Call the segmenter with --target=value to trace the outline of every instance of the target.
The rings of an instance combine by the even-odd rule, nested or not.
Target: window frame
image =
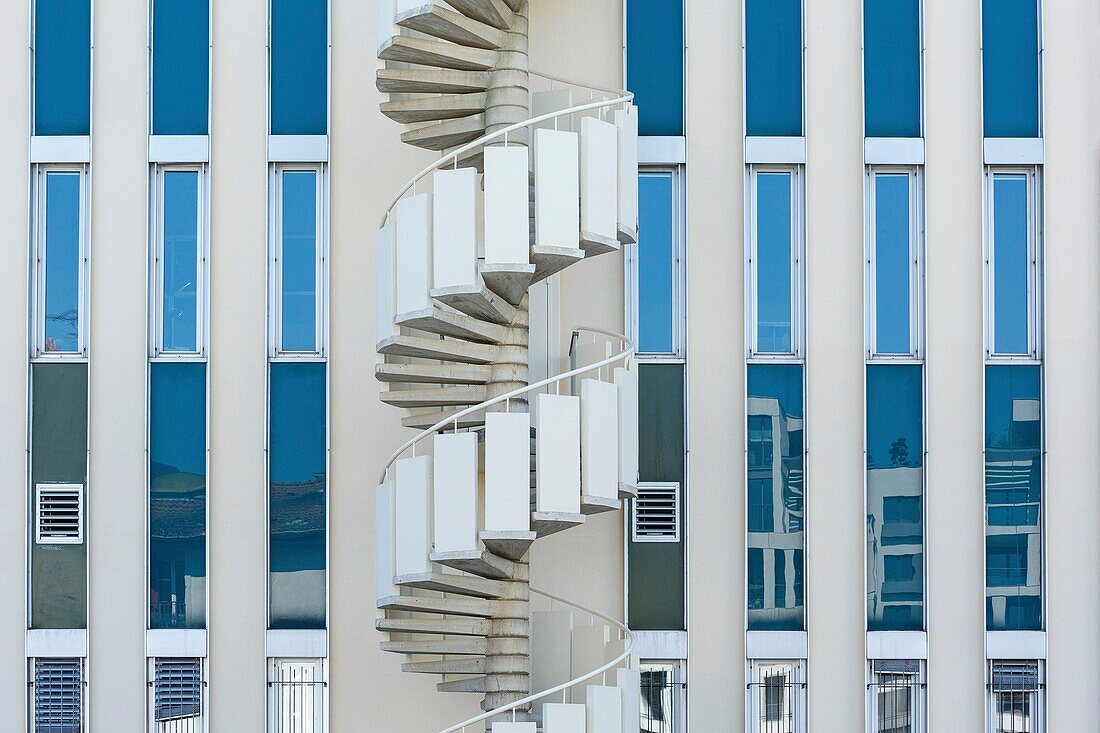
[[[327,733],[329,726],[328,666],[326,658],[269,657],[268,660],[267,723],[265,730],[269,733]],[[312,731],[288,731],[283,729],[278,714],[280,695],[280,685],[293,684],[282,679],[283,666],[292,664],[315,664],[319,680],[303,684],[320,685],[320,710],[314,712],[314,726]],[[317,721],[318,713],[321,719]]]
[[[209,222],[208,169],[205,163],[185,164],[152,164],[151,169],[151,221],[150,264],[149,357],[154,360],[168,359],[201,360],[206,358],[209,339]],[[169,351],[164,348],[164,245],[164,174],[171,172],[197,172],[198,186],[196,262],[197,281],[196,288],[196,349],[192,351]]]
[[[171,660],[186,661],[195,660],[199,666],[199,673],[200,709],[197,724],[192,724],[186,729],[186,733],[206,733],[209,729],[209,714],[208,679],[207,675],[208,667],[205,657],[180,658],[176,657],[154,657],[150,656],[147,660],[147,723],[149,733],[161,733],[157,726],[156,713],[156,704],[157,662]]]
[[[1030,659],[1016,660],[994,659],[986,659],[986,733],[995,733],[999,730],[996,726],[996,707],[998,691],[994,689],[993,678],[993,671],[995,666],[1002,663],[1015,661],[1028,662],[1035,661],[1037,666],[1037,682],[1035,690],[1019,691],[1020,694],[1026,693],[1032,696],[1031,701],[1034,705],[1035,714],[1031,715],[1029,733],[1046,733],[1046,699],[1045,660],[1041,659],[1036,660]]]
[[[763,721],[760,700],[761,694],[758,689],[763,683],[762,670],[788,665],[791,669],[790,695],[791,721],[790,730],[794,733],[806,733],[808,716],[806,664],[804,659],[748,659],[748,681],[746,685],[746,733],[767,733],[768,728],[759,727]]]
[[[918,664],[918,671],[914,674],[915,679],[907,684],[911,697],[911,712],[912,722],[909,728],[913,733],[924,733],[928,730],[927,701],[927,664],[924,659],[915,660]],[[876,727],[878,721],[879,703],[879,685],[876,681],[876,673],[875,666],[878,662],[894,660],[870,659],[867,662],[866,708],[867,712],[867,733],[880,733]]]
[[[669,691],[672,703],[669,710],[670,714],[666,722],[670,733],[687,733],[686,660],[680,659],[656,659],[642,659],[637,666],[641,673],[664,672],[668,675],[668,680],[662,688]],[[642,694],[641,699],[645,705],[646,698],[645,690],[652,689],[654,685],[645,685],[644,677],[639,690]]]
[[[59,663],[69,661],[74,661],[78,664],[80,702],[79,706],[80,714],[79,732],[83,733],[88,730],[87,670],[87,661],[85,657],[28,657],[27,662],[28,677],[27,716],[30,730],[37,730],[36,702],[37,672],[37,663]]]
[[[865,356],[868,362],[922,362],[925,355],[925,301],[926,295],[925,264],[924,179],[922,165],[867,165],[865,173],[865,270],[864,274],[865,308]],[[877,222],[876,189],[877,177],[881,174],[890,175],[907,174],[909,181],[909,353],[886,353],[878,350],[877,317],[877,247],[876,226]]]

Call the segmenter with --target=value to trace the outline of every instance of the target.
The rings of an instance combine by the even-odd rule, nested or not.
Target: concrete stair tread
[[[431,572],[429,573],[399,576],[393,580],[395,585],[422,589],[481,598],[500,598],[507,592],[508,584],[500,580],[485,578],[478,576]]]
[[[481,285],[473,286],[462,286],[434,289],[430,293],[432,298],[471,317],[499,324],[511,324],[516,316],[516,308],[500,296]]]
[[[632,499],[636,499],[638,495],[638,490],[637,486],[621,482],[618,485],[618,498],[621,500]]]
[[[574,248],[532,245],[530,259],[535,265],[535,272],[532,282],[539,282],[551,276],[584,259],[585,255],[584,249]]]
[[[509,559],[497,556],[490,552],[480,551],[441,553],[432,553],[430,557],[431,561],[449,567],[469,573],[480,577],[501,580],[507,580],[515,577],[517,570],[516,564]]]
[[[500,675],[471,677],[437,683],[437,691],[443,692],[477,693],[482,694],[490,692],[519,692],[525,697],[530,685],[530,675],[516,674],[514,675]]]
[[[477,637],[469,637],[457,639],[436,639],[409,641],[385,641],[380,644],[382,651],[394,653],[411,654],[471,655],[482,656],[486,653],[487,646],[486,639]]]
[[[498,614],[500,606],[498,601],[482,599],[443,597],[397,596],[389,596],[378,601],[377,607],[382,610],[393,610],[488,618]]]
[[[484,113],[445,121],[406,131],[401,136],[402,142],[434,151],[440,151],[474,141],[485,133],[486,123]]]
[[[524,263],[525,264],[483,264],[479,266],[479,270],[486,285],[490,290],[503,298],[512,305],[518,305],[526,293],[535,273],[536,265]]]
[[[507,339],[509,330],[507,326],[473,317],[462,313],[457,313],[436,307],[398,314],[393,321],[396,325],[446,336],[482,343],[501,343]]]
[[[413,414],[402,418],[401,425],[405,427],[420,430],[426,429],[447,418],[448,420],[443,429],[452,429],[457,421],[457,427],[462,428],[479,427],[485,423],[485,412],[482,408],[454,421],[448,418],[467,408],[453,408],[451,409],[434,410]]]
[[[504,0],[504,1],[512,11],[518,12],[522,6],[523,0]]]
[[[622,504],[618,498],[613,499],[605,497],[582,495],[581,500],[581,512],[585,515],[590,515],[619,510]]]
[[[537,537],[535,531],[514,531],[510,532],[496,531],[481,531],[479,538],[489,551],[496,555],[512,560],[521,560]]]
[[[380,382],[451,384],[487,384],[491,378],[491,367],[484,365],[458,364],[418,364],[385,363],[376,365],[375,377]]]
[[[455,119],[483,113],[485,109],[486,93],[471,93],[469,94],[456,94],[383,102],[380,106],[381,113],[398,123],[411,124]]]
[[[484,674],[486,670],[485,658],[469,658],[408,662],[402,664],[402,671],[410,673],[443,674]]]
[[[434,618],[406,618],[396,619],[386,618],[377,620],[375,626],[378,631],[394,633],[433,634],[456,636],[487,636],[491,632],[492,624],[490,620],[467,617],[442,619]]]
[[[445,0],[450,6],[467,17],[483,22],[499,29],[509,29],[514,22],[513,10],[501,0]]]
[[[619,240],[613,238],[609,238],[590,232],[582,232],[580,239],[580,247],[585,251],[586,255],[590,257],[612,252],[617,251],[620,246]]]
[[[504,44],[505,34],[503,30],[445,7],[429,2],[398,14],[395,20],[397,25],[429,35],[442,40],[465,46],[483,49],[498,49]]]
[[[469,406],[479,404],[487,399],[488,391],[487,386],[456,385],[458,386],[440,386],[421,389],[411,389],[391,390],[382,392],[380,396],[381,401],[392,406],[407,408],[437,407],[448,406]]]
[[[378,58],[387,61],[416,64],[426,66],[472,71],[490,71],[497,62],[497,51],[468,47],[440,40],[400,36],[394,36],[382,45],[378,52]]]
[[[483,92],[488,88],[490,81],[490,72],[429,68],[400,69],[383,68],[376,72],[376,88],[383,93],[466,94]]]
[[[490,364],[497,358],[497,347],[490,345],[476,344],[463,341],[397,335],[386,338],[377,345],[377,352],[384,355],[411,357],[484,365]]]
[[[583,514],[578,514],[562,512],[542,512],[534,511],[531,515],[531,526],[539,538],[560,532],[582,524],[586,521]]]
[[[633,229],[622,224],[617,224],[617,239],[620,244],[637,244],[637,232]]]

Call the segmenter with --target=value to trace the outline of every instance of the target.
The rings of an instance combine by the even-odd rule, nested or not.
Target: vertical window
[[[269,665],[269,694],[268,733],[324,733],[326,712],[326,670],[323,660],[272,659]]]
[[[209,86],[209,0],[152,0],[152,135],[204,135],[208,133]]]
[[[804,665],[802,661],[767,661],[753,660],[750,664],[750,681],[748,687],[748,732],[753,733],[803,733],[806,728],[806,697]]]
[[[749,356],[774,355],[799,356],[801,351],[802,228],[801,179],[798,169],[778,170],[753,168],[750,172],[750,230],[748,260],[748,290],[750,294]]]
[[[91,81],[91,0],[34,0],[34,41],[33,45],[34,87],[34,135],[47,136],[88,135],[90,131]]]
[[[683,136],[684,34],[683,0],[628,0],[626,18],[627,48],[627,85],[634,93],[639,112],[639,134],[658,136]]]
[[[35,357],[86,356],[86,276],[87,258],[85,240],[85,178],[83,169],[40,167],[36,172],[35,291]]]
[[[869,137],[921,137],[921,11],[920,0],[864,0],[864,81],[865,135]]]
[[[32,708],[34,733],[80,733],[84,731],[83,660],[77,658],[33,659],[32,680]]]
[[[633,313],[635,340],[639,354],[682,358],[684,354],[684,333],[683,240],[680,174],[675,171],[647,171],[639,175],[640,228],[638,245],[627,250],[631,296],[630,308]]]
[[[152,662],[153,674],[150,706],[151,717],[149,733],[201,733],[205,730],[204,721],[204,688],[202,660],[197,658],[158,658]]]
[[[1040,59],[1040,44],[1041,32],[1038,0],[982,0],[982,52],[984,127],[984,137],[1035,138],[1041,136]]]
[[[641,730],[647,733],[686,733],[686,685],[683,667],[679,662],[660,661],[648,662],[643,661],[640,666],[641,682]]]
[[[166,355],[201,356],[205,353],[205,312],[206,270],[205,231],[205,177],[202,169],[193,167],[159,167],[156,172],[156,214],[154,320],[154,356]]]
[[[327,0],[270,0],[271,31],[270,90],[270,115],[271,135],[326,135],[328,130],[328,7]]]
[[[272,273],[274,286],[272,332],[273,355],[296,355],[319,356],[324,354],[324,313],[322,293],[325,285],[323,193],[324,189],[323,169],[316,167],[308,168],[280,166],[275,169],[274,180],[275,199]]]
[[[870,681],[868,685],[869,729],[870,733],[923,733],[927,728],[925,711],[926,700],[922,661],[916,660],[875,660],[870,663]]]
[[[868,306],[868,357],[901,357],[918,358],[922,356],[922,239],[920,192],[920,178],[918,170],[870,168],[869,173],[869,243],[867,256]]]
[[[987,297],[987,357],[1010,357],[1039,358],[1040,310],[1040,246],[1038,174],[1034,169],[1018,171],[991,169],[986,173],[988,206],[986,283]]]
[[[745,18],[745,78],[746,100],[746,134],[750,136],[803,136],[803,65],[802,8],[801,0],[744,0]]]
[[[1045,703],[1043,669],[1042,662],[1034,660],[1010,661],[992,659],[989,663],[989,694],[987,703],[988,733],[1043,733],[1045,729]]]

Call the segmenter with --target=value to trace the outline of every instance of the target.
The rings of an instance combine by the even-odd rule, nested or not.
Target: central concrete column
[[[526,555],[523,560],[515,561],[515,572],[501,601],[502,610],[500,615],[491,619],[491,630],[487,638],[486,665],[487,686],[481,709],[488,711],[531,695],[530,668],[530,636],[529,565]],[[529,704],[516,711],[515,720],[521,721],[531,720]],[[486,730],[490,729],[493,722],[512,720],[514,716],[510,713],[486,720]]]

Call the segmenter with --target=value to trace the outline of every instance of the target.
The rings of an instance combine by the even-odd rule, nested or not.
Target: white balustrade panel
[[[618,224],[620,229],[625,231],[631,238],[636,240],[638,225],[638,126],[637,106],[631,105],[624,110],[616,110],[614,116],[615,122],[618,129]]]
[[[376,341],[379,342],[393,335],[395,310],[394,293],[395,264],[393,235],[394,231],[394,217],[392,213],[385,225],[376,234]]]
[[[540,129],[535,131],[535,181],[536,245],[575,248],[579,246],[580,229],[579,184],[579,140],[577,134],[560,130]]]
[[[431,252],[432,234],[432,194],[426,193],[402,199],[396,206],[396,314],[400,315],[412,311],[427,309],[431,306],[430,291],[432,284],[432,256]]]
[[[592,117],[584,117],[581,122],[580,161],[580,175],[581,229],[584,234],[591,234],[617,242],[618,194],[618,181],[619,173],[617,164],[618,144],[618,132],[616,126]]]
[[[379,49],[389,41],[391,37],[399,34],[399,29],[394,22],[397,11],[397,0],[378,0],[377,5],[378,10],[377,19],[377,44],[376,48]]]
[[[622,694],[618,687],[602,686],[590,686],[586,690],[587,733],[622,733],[623,729],[622,720]]]
[[[537,691],[550,689],[571,679],[571,666],[570,655],[573,614],[567,610],[554,610],[532,612],[531,623],[531,689]]]
[[[570,651],[571,661],[571,678],[582,676],[604,665],[607,660],[605,646],[612,638],[611,629],[603,623],[590,626],[578,626],[572,630]],[[572,702],[582,702],[585,698],[585,687],[603,684],[602,675],[598,675],[572,688],[571,695]]]
[[[586,733],[586,710],[584,704],[544,703],[543,708],[543,733]]]
[[[493,146],[485,149],[484,164],[484,207],[485,247],[484,254],[486,264],[527,264],[529,260],[530,230],[529,211],[529,152],[525,146]]]
[[[621,701],[622,733],[636,733],[640,727],[640,716],[641,702],[640,685],[641,681],[640,672],[636,669],[619,668],[615,670],[614,682],[621,692]]]
[[[431,456],[419,456],[397,460],[395,465],[396,473],[396,543],[395,576],[426,573],[430,571],[431,513],[429,490],[432,480]]]
[[[573,89],[563,88],[535,92],[531,93],[531,101],[532,117],[539,117],[543,115],[567,109],[574,106]],[[546,129],[568,131],[574,131],[573,120],[573,115],[567,115],[545,121],[535,124],[534,129]]]
[[[636,486],[638,482],[639,446],[638,442],[639,408],[637,372],[617,367],[614,371],[614,382],[618,389],[619,443],[619,482],[631,486]]]
[[[393,583],[394,574],[393,555],[393,540],[392,525],[393,499],[392,482],[387,482],[376,486],[375,517],[375,552],[376,574],[376,599],[395,595]]]
[[[583,379],[581,383],[581,425],[582,495],[614,500],[618,498],[619,459],[618,450],[619,437],[618,418],[618,391],[617,385],[592,379]]]
[[[530,417],[525,413],[488,413],[486,417],[485,441],[485,531],[530,531]]]
[[[472,286],[477,284],[477,171],[473,168],[461,168],[456,170],[438,171],[434,174],[432,224],[433,288],[441,288],[460,286]]]
[[[569,396],[539,394],[537,398],[538,408],[535,418],[536,432],[536,511],[541,512],[580,513],[580,402],[578,398]]]
[[[478,550],[477,526],[478,522],[478,480],[477,435],[471,432],[437,434],[434,438],[434,551],[440,553],[466,551]]]

